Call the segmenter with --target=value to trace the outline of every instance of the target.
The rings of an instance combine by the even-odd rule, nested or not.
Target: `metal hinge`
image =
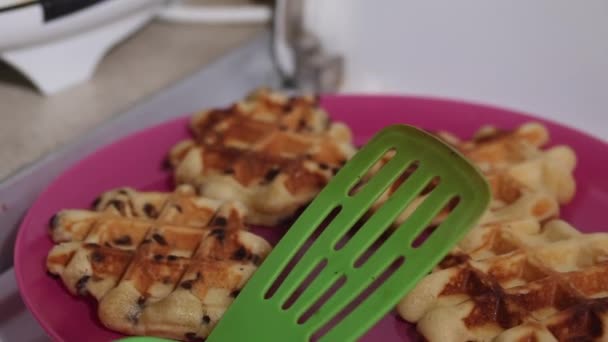
[[[276,65],[283,78],[283,86],[288,89],[300,91],[320,93],[325,92],[336,92],[341,86],[344,64],[342,56],[328,54],[324,49],[319,38],[306,30],[303,24],[304,6],[304,0],[276,0],[275,11],[273,23],[273,54]]]

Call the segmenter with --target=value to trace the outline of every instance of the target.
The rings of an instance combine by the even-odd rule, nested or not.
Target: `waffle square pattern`
[[[397,310],[405,320],[416,323],[418,331],[429,341],[608,341],[608,233],[583,234],[559,218],[560,205],[568,203],[574,196],[575,184],[572,173],[576,163],[574,151],[567,146],[542,147],[550,140],[546,127],[536,123],[528,123],[510,131],[502,131],[489,127],[481,129],[472,140],[462,141],[445,132],[437,134],[453,145],[480,168],[491,185],[493,200],[489,209],[479,222],[446,258],[399,303]]]
[[[178,143],[170,152],[169,159],[174,171],[176,184],[192,184],[203,196],[225,200],[238,200],[248,208],[247,223],[269,226],[275,226],[293,217],[298,209],[308,204],[327,183],[339,169],[355,152],[350,129],[342,123],[332,122],[314,97],[304,96],[288,98],[282,94],[260,89],[243,100],[225,109],[206,110],[193,116],[190,126],[193,138]]]
[[[150,335],[185,340],[198,340],[206,337],[249,278],[271,250],[270,244],[260,237],[245,230],[243,222],[247,210],[240,204],[198,197],[191,186],[180,186],[173,193],[139,192],[129,188],[118,189],[105,193],[96,201],[95,210],[65,210],[52,217],[50,231],[55,245],[48,254],[47,270],[61,279],[70,292],[76,295],[90,295],[99,302],[98,313],[101,322],[110,329],[130,335]]]
[[[553,220],[543,225],[532,219],[502,223],[498,223],[484,229],[483,243],[459,254],[453,254],[442,262],[436,271],[425,277],[398,307],[404,319],[418,323],[418,330],[430,341],[602,341],[606,339],[608,294],[608,233],[582,234],[562,220]]]

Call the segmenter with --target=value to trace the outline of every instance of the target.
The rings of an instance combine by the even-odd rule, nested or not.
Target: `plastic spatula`
[[[314,336],[323,341],[352,341],[361,336],[398,303],[404,295],[447,254],[484,212],[490,200],[490,190],[482,175],[457,152],[429,134],[410,126],[396,125],[384,129],[374,137],[343,167],[300,216],[248,282],[208,337],[207,342],[250,341],[308,341]],[[438,214],[457,198],[457,204],[431,234],[426,229]],[[360,180],[367,174],[371,167],[391,150],[394,155],[382,168],[361,184]],[[394,229],[393,223],[413,201],[420,201],[422,191],[427,192],[405,221]],[[401,182],[387,201],[370,213],[370,208],[386,190]],[[300,257],[291,268],[287,267],[297,253]],[[342,246],[337,244],[347,236],[351,237]],[[351,229],[357,224],[361,226],[353,235]],[[402,182],[402,175],[407,173],[408,177]],[[393,233],[383,239],[387,231]],[[310,247],[302,253],[302,246]],[[431,182],[435,186],[428,192]]]
[[[352,341],[361,336],[398,303],[405,294],[442,259],[476,222],[485,210],[490,200],[489,188],[482,175],[457,152],[429,134],[410,126],[396,125],[384,129],[369,141],[337,174],[300,216],[248,282],[214,329],[207,340],[212,342],[235,341],[309,341],[322,327],[326,330],[320,341]],[[433,180],[436,184],[438,178],[438,183],[402,224],[395,228],[391,228],[393,222],[421,193]],[[377,200],[413,164],[416,169],[392,194],[384,204],[369,215],[370,209]],[[455,198],[458,204],[430,235],[425,230],[448,203],[454,203]],[[394,150],[394,156],[361,186],[359,182],[372,166],[390,150]],[[366,221],[340,249],[335,246],[364,216]],[[309,247],[286,275],[282,272],[305,243]],[[391,273],[373,290],[368,289],[373,282],[387,272]],[[319,236],[306,243],[320,225],[325,226]],[[427,235],[421,245],[413,244],[422,233]],[[381,245],[370,255],[369,248],[375,243]],[[366,252],[368,257],[361,265],[357,262]],[[284,276],[277,288],[274,284],[280,275]],[[382,239],[390,229],[395,229],[387,239]],[[357,298],[367,289],[366,299]],[[360,190],[353,194],[351,190],[358,185]],[[340,312],[348,307],[353,310],[347,313]],[[311,307],[316,303],[317,310],[312,312]],[[291,299],[297,288],[299,295]],[[276,291],[268,293],[274,285]],[[316,302],[323,296],[324,302]]]

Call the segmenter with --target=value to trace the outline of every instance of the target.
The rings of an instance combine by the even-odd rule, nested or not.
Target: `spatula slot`
[[[369,180],[372,177],[379,172],[381,168],[385,166],[396,154],[396,148],[391,148],[384,153],[367,171],[358,181],[354,186],[352,186],[348,192],[348,195],[352,197],[361,191],[364,186]]]
[[[338,241],[334,246],[334,250],[338,251],[347,244],[350,239],[354,236],[370,217],[376,212],[378,208],[384,204],[387,200],[401,185],[407,181],[414,172],[418,169],[420,164],[419,161],[413,161],[378,199],[372,206],[370,210],[343,236]],[[360,184],[361,188],[364,184]],[[374,174],[380,170],[378,169]],[[386,163],[389,160],[385,160]]]
[[[381,236],[377,238],[371,246],[362,254],[357,258],[353,265],[356,269],[362,266],[380,247],[388,238],[392,233],[392,231],[388,230],[381,235]]]
[[[437,228],[458,205],[460,202],[460,196],[456,196],[451,198],[448,202],[438,214],[433,218],[432,223],[419,234],[413,241],[411,247],[416,248],[422,246]]]
[[[364,216],[354,224],[352,228],[350,228],[348,232],[334,245],[334,250],[338,251],[339,250],[350,240],[352,236],[354,236],[365,223],[367,220],[367,216]]]
[[[299,317],[297,323],[299,324],[303,324],[319,310],[342,286],[346,283],[347,279],[346,275],[341,275],[332,285],[316,302]]]
[[[312,335],[310,341],[317,341],[330,331],[362,303],[380,286],[398,270],[402,267],[405,262],[405,256],[399,256],[386,268],[377,277],[372,274],[370,276],[373,280],[370,285],[333,317]]]
[[[438,224],[431,224],[422,231],[414,240],[412,244],[412,248],[416,248],[422,245],[433,232],[438,228]]]
[[[289,262],[283,269],[274,281],[264,296],[265,299],[271,299],[283,282],[290,271],[303,257],[314,242],[331,222],[335,219],[342,209],[341,204],[333,209],[313,232],[304,243]]]
[[[415,210],[424,202],[432,190],[434,190],[440,184],[441,180],[440,176],[436,176],[429,182],[427,184],[423,190],[419,193],[418,197],[411,202],[399,215],[395,220],[392,227],[396,227],[406,221],[408,217],[410,217]]]
[[[300,296],[308,286],[308,285],[312,283],[322,270],[326,267],[328,262],[326,257],[317,264],[317,265],[305,279],[300,286],[296,289],[282,306],[282,310],[286,310],[290,308]]]
[[[403,223],[422,203],[428,196],[429,192],[429,188],[435,189],[441,181],[439,177],[433,177],[426,185],[414,200],[412,200],[390,225],[376,239],[355,261],[353,265],[356,268],[361,267],[383,244],[393,233],[399,224]],[[374,205],[372,209],[373,213],[370,215],[376,214],[400,186],[404,186],[407,180],[420,165],[417,161],[402,174],[406,176],[405,178],[400,177],[387,192]]]

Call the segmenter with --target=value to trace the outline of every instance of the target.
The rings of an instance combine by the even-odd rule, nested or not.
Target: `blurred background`
[[[187,1],[141,0],[120,1],[116,0],[1,0],[0,7],[0,178],[5,178],[20,168],[127,110],[147,98],[165,94],[170,87],[204,70],[211,72],[232,53],[255,47],[258,51],[256,58],[228,67],[212,80],[200,80],[198,93],[218,92],[209,99],[196,96],[174,100],[172,110],[175,115],[239,98],[249,88],[263,84],[298,91],[401,94],[444,97],[509,107],[569,124],[604,139],[608,138],[605,112],[608,107],[608,1],[593,0],[577,3],[565,0],[512,1],[496,3],[468,0],[458,2],[385,0],[381,1],[313,0],[191,0]],[[233,77],[238,86],[228,80]]]
[[[226,105],[259,86],[268,86],[289,92],[368,93],[450,98],[510,108],[566,124],[608,141],[608,0],[535,0],[487,1],[476,0],[442,1],[386,0],[374,1],[344,0],[195,0],[185,1],[147,0],[0,0],[0,227],[0,327],[0,341],[30,341],[47,339],[20,301],[12,274],[10,270],[12,243],[20,217],[39,192],[66,167],[101,146],[137,130],[207,107]]]

